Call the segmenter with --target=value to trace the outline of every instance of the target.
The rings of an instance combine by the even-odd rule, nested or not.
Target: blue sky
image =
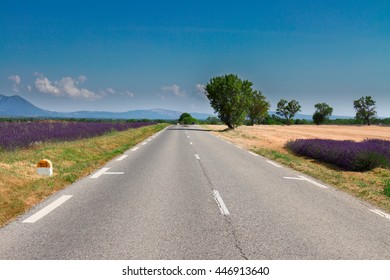
[[[92,110],[123,111],[138,109],[161,108],[183,111],[212,113],[213,109],[202,93],[202,87],[214,76],[233,73],[254,83],[254,88],[262,90],[275,111],[276,104],[281,98],[298,100],[302,106],[302,113],[313,114],[315,103],[326,102],[334,108],[334,115],[354,115],[353,100],[369,94],[377,101],[378,116],[390,117],[390,1],[325,1],[281,1],[277,0],[265,1],[202,1],[103,1],[34,1],[2,0],[0,13],[0,93],[8,95],[17,94],[44,109],[60,111]]]

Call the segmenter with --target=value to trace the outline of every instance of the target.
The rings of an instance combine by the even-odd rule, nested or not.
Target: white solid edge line
[[[147,143],[148,142],[144,142],[140,145],[146,145]]]
[[[238,147],[236,148],[243,149],[241,146],[237,145],[234,146]]]
[[[230,215],[230,213],[225,204],[222,198],[217,190],[213,190],[213,194],[218,206],[220,210],[223,215]]]
[[[104,174],[104,173],[110,169],[111,168],[103,168],[101,169],[93,175],[91,176],[90,177],[90,178],[95,179],[99,177]]]
[[[199,160],[200,160],[200,158],[198,154],[195,154],[195,158]]]
[[[225,141],[226,143],[231,144],[232,144],[232,143],[226,140]]]
[[[131,149],[131,151],[135,151],[139,149],[139,147],[135,147]]]
[[[129,156],[127,155],[123,155],[116,160],[117,161],[121,161]]]
[[[21,223],[34,223],[39,220],[43,217],[45,216],[61,205],[73,196],[74,195],[64,195],[62,196],[47,206],[28,218]]]
[[[266,162],[276,167],[280,168],[283,166],[280,166],[280,165],[268,160]]]
[[[103,174],[108,175],[121,175],[125,173],[123,172],[106,172]]]
[[[248,150],[249,153],[255,156],[259,156],[259,155],[253,152],[249,151]]]
[[[370,209],[370,211],[380,216],[390,220],[390,215],[383,212],[377,209]]]

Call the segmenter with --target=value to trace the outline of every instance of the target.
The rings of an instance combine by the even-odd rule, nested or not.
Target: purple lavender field
[[[297,155],[305,156],[324,162],[332,164],[349,171],[367,171],[377,167],[390,168],[390,141],[375,139],[368,139],[361,142],[357,142],[349,140],[342,141],[318,139],[296,139],[298,140],[288,142],[285,146]]]
[[[99,136],[111,131],[123,131],[132,128],[137,128],[149,125],[155,124],[155,122],[122,122],[118,123],[102,122],[71,122],[56,121],[52,122],[0,122],[0,150],[12,150],[18,148],[25,148],[37,143],[52,141],[68,141],[86,138]]]

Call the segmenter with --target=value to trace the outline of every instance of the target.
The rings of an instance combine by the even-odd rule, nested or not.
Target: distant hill
[[[161,109],[135,110],[124,112],[87,111],[81,111],[65,113],[44,110],[35,106],[18,95],[10,96],[0,95],[0,116],[7,117],[43,117],[66,118],[86,118],[109,119],[158,119],[171,120],[178,119],[183,112]],[[190,113],[195,119],[206,120],[211,114],[198,113]]]

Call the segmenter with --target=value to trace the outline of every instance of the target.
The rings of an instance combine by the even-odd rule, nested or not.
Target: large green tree
[[[315,106],[316,110],[313,115],[313,121],[318,125],[329,119],[333,112],[333,108],[331,107],[326,103],[316,103]]]
[[[376,102],[373,100],[371,96],[367,96],[363,97],[359,98],[361,99],[355,100],[353,101],[354,107],[356,111],[356,119],[361,120],[363,120],[367,125],[371,125],[370,119],[376,115],[375,106]]]
[[[250,102],[248,104],[247,115],[251,122],[252,127],[254,124],[255,120],[261,120],[261,118],[265,117],[270,107],[270,102],[266,101],[266,97],[263,95],[261,91],[253,90],[250,98]]]
[[[178,120],[178,123],[185,124],[191,124],[195,122],[196,122],[196,118],[195,120],[189,113],[185,112],[186,113],[182,113]]]
[[[253,89],[252,88],[253,83],[247,80],[241,80],[236,74],[228,74],[230,75],[219,76],[211,78],[209,82],[205,87],[206,93],[212,107],[218,115],[219,118],[231,129],[233,129],[239,125],[244,121],[247,114],[247,109]]]
[[[282,99],[278,102],[277,107],[276,114],[285,117],[286,121],[287,121],[287,125],[289,125],[291,124],[291,120],[295,115],[297,112],[301,111],[301,107],[298,102],[299,101],[294,100],[288,101],[284,99]]]

